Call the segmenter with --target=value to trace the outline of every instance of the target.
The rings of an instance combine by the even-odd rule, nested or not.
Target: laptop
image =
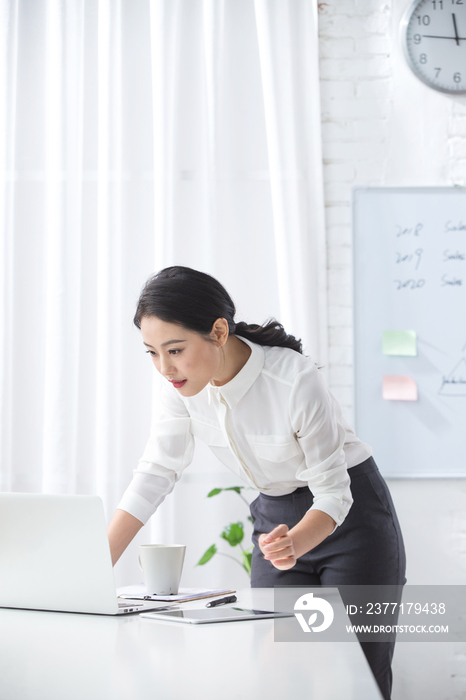
[[[55,495],[13,493],[0,493],[0,607],[106,615],[120,615],[152,610],[171,609],[174,605],[136,601],[119,601],[117,596],[102,500],[95,496]]]

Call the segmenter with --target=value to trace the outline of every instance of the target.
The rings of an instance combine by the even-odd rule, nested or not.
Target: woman
[[[405,583],[405,559],[402,537],[390,494],[371,456],[371,448],[359,440],[342,416],[340,408],[329,391],[316,364],[302,354],[301,342],[287,333],[276,320],[261,326],[235,322],[235,305],[222,285],[209,275],[184,267],[166,268],[150,279],[141,293],[133,323],[141,329],[143,342],[157,370],[165,377],[159,408],[149,442],[133,478],[109,526],[109,540],[114,563],[170,491],[192,458],[195,436],[206,442],[226,466],[261,493],[251,506],[254,524],[251,586],[270,587],[277,585],[325,586]],[[393,644],[372,643],[361,644],[385,698],[390,698]]]

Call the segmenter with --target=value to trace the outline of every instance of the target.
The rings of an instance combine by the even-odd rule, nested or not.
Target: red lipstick
[[[180,389],[182,387],[186,384],[187,380],[177,381],[173,380],[169,380],[173,385],[176,389]]]

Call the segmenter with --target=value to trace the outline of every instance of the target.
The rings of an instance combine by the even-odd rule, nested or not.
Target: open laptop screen
[[[0,493],[0,607],[108,614],[117,614],[118,607],[102,500],[95,496],[48,495],[38,494]]]

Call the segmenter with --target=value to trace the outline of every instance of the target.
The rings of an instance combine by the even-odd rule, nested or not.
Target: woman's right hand
[[[297,559],[293,541],[289,534],[289,527],[285,524],[281,524],[275,528],[269,533],[264,533],[260,535],[258,542],[260,548],[263,554],[265,559],[269,560],[274,567],[280,570],[286,570],[295,566]]]

